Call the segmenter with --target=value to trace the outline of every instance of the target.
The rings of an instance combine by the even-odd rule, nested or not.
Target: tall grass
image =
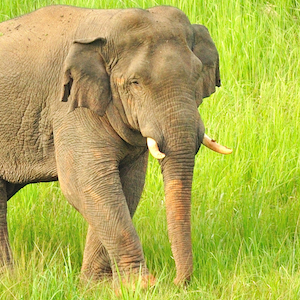
[[[167,4],[177,6],[186,12],[192,22],[204,24],[208,27],[219,51],[221,60],[222,87],[201,105],[200,112],[209,134],[235,150],[231,156],[221,156],[201,148],[196,158],[192,199],[192,228],[195,271],[191,284],[185,289],[178,289],[171,283],[175,270],[167,234],[162,180],[157,162],[150,159],[145,190],[134,221],[143,245],[149,268],[159,278],[156,287],[147,291],[134,293],[123,291],[123,299],[300,299],[300,199],[299,195],[300,173],[300,121],[300,64],[300,43],[299,39],[300,2],[289,0],[268,1],[257,0],[221,1],[175,0],[165,1],[135,0],[114,1],[74,0],[58,1],[36,0],[2,0],[0,4],[0,20],[5,20],[49,4],[60,3],[99,8],[147,7],[159,4]],[[115,299],[110,283],[89,284],[83,286],[78,279],[85,239],[86,225],[81,216],[69,206],[60,191],[57,183],[32,185],[25,188],[9,201],[9,232],[16,263],[15,271],[5,273],[0,279],[0,299]]]

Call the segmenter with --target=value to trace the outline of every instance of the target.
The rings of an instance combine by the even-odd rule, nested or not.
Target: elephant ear
[[[202,25],[193,24],[194,38],[193,53],[201,60],[203,67],[203,75],[200,80],[198,87],[197,97],[198,99],[198,105],[202,102],[202,98],[208,97],[215,92],[215,86],[221,87],[219,68],[219,56],[216,48],[206,27]]]
[[[96,39],[75,41],[71,47],[64,64],[64,86],[62,98],[63,103],[64,102],[70,101],[69,113],[78,107],[84,107],[92,110],[102,117],[105,113],[106,109],[111,98],[110,82],[109,77],[106,71],[104,61],[101,55],[101,48],[107,41],[101,37]]]

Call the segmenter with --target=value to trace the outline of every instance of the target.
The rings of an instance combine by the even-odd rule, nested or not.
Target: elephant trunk
[[[169,239],[170,239],[172,251],[176,266],[177,274],[174,282],[179,285],[190,279],[193,269],[191,234],[191,194],[195,156],[201,144],[202,143],[211,149],[224,154],[230,153],[231,150],[218,144],[213,140],[204,134],[205,130],[204,125],[201,119],[196,106],[194,100],[183,97],[183,100],[177,98],[173,98],[169,106],[166,104],[158,122],[161,126],[159,131],[155,132],[150,129],[154,128],[145,123],[148,118],[141,118],[139,123],[143,129],[142,132],[143,136],[147,137],[147,143],[150,153],[160,161],[164,182]],[[161,136],[157,133],[162,132]]]
[[[173,255],[175,261],[177,273],[175,280],[175,284],[181,284],[189,280],[193,270],[191,234],[191,193],[193,173],[194,163],[194,153],[188,154],[186,153],[180,157],[166,157],[161,163],[162,171],[164,180],[166,204],[168,231],[170,241]]]
[[[193,267],[192,258],[191,229],[190,215],[191,207],[191,193],[195,155],[199,149],[204,133],[204,126],[197,109],[196,103],[192,97],[188,99],[187,93],[178,95],[172,90],[171,96],[162,101],[163,105],[153,108],[154,115],[159,116],[154,123],[150,123],[146,116],[139,119],[142,135],[147,138],[147,143],[150,153],[159,160],[163,176],[165,193],[167,217],[169,239],[171,244],[172,251],[176,266],[177,274],[175,281],[176,284],[180,284],[190,279]]]

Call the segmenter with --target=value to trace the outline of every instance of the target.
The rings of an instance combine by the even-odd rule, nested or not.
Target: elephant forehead
[[[122,10],[116,15],[114,17],[112,21],[113,26],[111,28],[113,36],[118,36],[117,42],[123,43],[124,41],[137,43],[139,44],[145,42],[156,42],[163,39],[181,39],[186,42],[192,39],[192,34],[193,36],[191,25],[188,19],[183,12],[175,8],[169,7],[156,7],[148,10],[136,9],[130,9]]]
[[[184,13],[184,12],[180,10],[177,8],[169,6],[158,6],[150,8],[146,11],[149,11],[153,16],[158,18],[162,17],[168,19],[173,23],[174,22],[178,22],[186,26],[190,25],[190,22],[188,18]]]
[[[140,25],[144,23],[157,23],[169,21],[167,22],[172,23],[179,23],[185,26],[191,25],[190,24],[188,17],[180,10],[174,7],[168,6],[159,6],[151,8],[146,10],[133,8],[129,9],[119,10],[119,13],[115,15],[114,19],[116,19],[125,26],[125,25],[136,27],[134,26]]]
[[[143,78],[144,83],[151,81],[160,83],[163,79],[170,78],[174,80],[177,78],[182,82],[187,81],[192,82],[201,75],[198,73],[202,71],[202,64],[187,46],[181,46],[175,41],[164,41],[150,45],[140,45],[137,49],[137,47],[128,53],[123,58],[119,60],[117,68],[114,70],[117,70],[126,77],[137,78]],[[123,80],[118,79],[116,83],[123,82]]]

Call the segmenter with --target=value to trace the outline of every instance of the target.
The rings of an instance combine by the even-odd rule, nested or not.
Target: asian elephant
[[[155,280],[148,272],[140,242],[131,220],[135,212],[143,189],[148,156],[148,150],[160,162],[165,188],[168,231],[177,271],[175,283],[180,284],[189,280],[192,273],[192,253],[190,220],[191,190],[195,155],[202,143],[216,151],[226,154],[232,151],[205,136],[205,129],[197,109],[203,98],[210,96],[220,84],[218,52],[207,30],[203,25],[192,25],[184,13],[178,9],[166,6],[144,9],[114,9],[110,10],[88,9],[66,6],[49,6],[23,16],[0,23],[0,260],[2,265],[13,264],[8,238],[6,214],[8,201],[16,192],[29,183],[59,180],[61,188],[66,198],[83,216],[89,225],[83,259],[82,274],[87,277],[97,279],[110,274],[117,278],[117,269],[123,277],[142,272],[143,279]]]

